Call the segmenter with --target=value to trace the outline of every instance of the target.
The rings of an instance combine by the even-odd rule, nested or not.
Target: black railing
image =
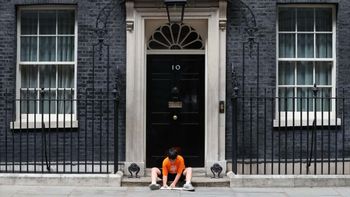
[[[71,89],[62,90],[44,89],[39,90],[23,89],[17,93],[6,90],[4,94],[0,94],[0,110],[1,114],[0,123],[0,172],[5,173],[112,173],[118,172],[118,153],[119,149],[118,142],[118,111],[119,99],[116,91],[110,92],[104,92],[101,90],[87,90],[75,92]]]
[[[350,122],[349,110],[350,104],[350,97],[345,94],[349,90],[341,89],[333,90],[324,88],[320,88],[316,87],[306,89],[303,94],[295,88],[288,93],[280,89],[279,93],[276,93],[276,89],[250,89],[243,94],[238,88],[235,88],[232,98],[232,120],[231,147],[232,169],[234,173],[239,174],[350,174],[350,131],[348,125]]]

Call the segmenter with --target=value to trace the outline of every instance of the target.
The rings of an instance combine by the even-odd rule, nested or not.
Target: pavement
[[[0,197],[46,197],[50,196],[57,197],[88,197],[92,196],[105,197],[161,197],[193,197],[197,196],[204,197],[276,197],[304,197],[333,196],[341,197],[350,196],[350,187],[308,188],[237,188],[203,187],[196,188],[195,192],[167,190],[150,191],[148,187],[91,187],[49,186],[27,186],[5,185],[0,185]]]

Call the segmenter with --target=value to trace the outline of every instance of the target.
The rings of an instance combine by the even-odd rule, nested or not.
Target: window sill
[[[41,129],[42,127],[42,123],[41,121],[33,122],[27,122],[25,119],[24,121],[20,121],[10,122],[10,128],[14,130],[29,129]],[[55,122],[53,121],[49,122],[45,122],[44,120],[45,128],[47,129],[52,128],[50,129],[54,129],[58,128],[63,129],[78,128],[78,121],[72,121],[68,120],[70,121],[61,121]]]
[[[311,117],[309,120],[303,119],[302,121],[299,119],[287,119],[287,122],[286,119],[280,119],[282,120],[274,119],[273,122],[273,126],[274,128],[283,127],[298,127],[300,126],[305,127],[309,127],[313,126],[313,121],[314,121]],[[330,119],[317,119],[316,124],[316,126],[321,126],[325,127],[332,126],[341,126],[341,122],[342,123],[340,118],[334,119],[336,118],[332,118]]]

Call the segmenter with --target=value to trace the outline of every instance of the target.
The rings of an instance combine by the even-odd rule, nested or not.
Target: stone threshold
[[[230,185],[230,181],[228,177],[216,178],[207,177],[199,176],[200,177],[196,176],[192,178],[192,182],[193,186],[198,187],[229,187]],[[126,177],[124,176],[122,180],[122,186],[131,187],[142,187],[147,186],[149,185],[151,181],[149,176],[145,177],[133,178]]]
[[[227,175],[230,181],[230,188],[245,187],[350,187],[350,175],[235,175],[232,171],[227,173]]]

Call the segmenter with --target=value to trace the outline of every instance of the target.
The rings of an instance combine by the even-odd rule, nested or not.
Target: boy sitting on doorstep
[[[156,183],[157,179],[157,176],[162,177],[163,183],[162,189],[163,188],[168,188],[167,182],[169,181],[173,181],[170,186],[170,188],[175,188],[179,180],[183,180],[185,178],[186,182],[183,186],[184,190],[192,191],[195,189],[194,188],[191,183],[192,173],[192,168],[188,167],[189,168],[185,168],[184,160],[182,156],[178,155],[176,148],[172,148],[167,151],[169,152],[168,153],[167,158],[164,159],[162,165],[162,173],[159,168],[153,167],[151,173],[151,183],[149,186],[151,190],[155,190],[160,189],[160,185]]]

